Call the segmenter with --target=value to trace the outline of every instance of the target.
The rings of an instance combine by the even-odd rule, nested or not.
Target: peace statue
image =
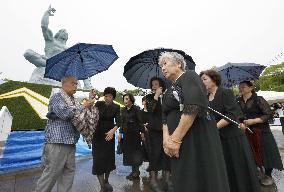
[[[33,72],[29,81],[31,83],[43,84],[47,84],[55,86],[61,86],[61,83],[57,81],[46,78],[44,78],[45,69],[46,65],[46,60],[51,57],[67,49],[66,44],[66,43],[68,39],[68,34],[66,30],[64,29],[60,29],[53,37],[53,32],[48,28],[49,22],[49,18],[50,16],[54,16],[54,14],[56,10],[50,6],[49,6],[48,10],[45,12],[42,18],[41,23],[42,32],[45,42],[45,47],[44,49],[45,55],[41,55],[30,49],[26,50],[24,54],[25,59],[36,66],[37,67]],[[84,89],[91,89],[92,87],[90,79],[86,79],[85,81],[84,79]]]

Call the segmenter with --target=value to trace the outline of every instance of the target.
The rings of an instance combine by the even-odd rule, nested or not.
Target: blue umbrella
[[[168,87],[171,83],[167,80],[166,80],[162,73],[160,66],[158,65],[158,61],[159,57],[162,52],[176,52],[182,55],[184,58],[186,62],[186,70],[194,70],[195,68],[195,63],[192,58],[192,57],[188,55],[184,52],[180,50],[168,49],[160,48],[158,49],[148,50],[141,53],[133,57],[128,61],[124,67],[124,76],[131,85],[145,89],[149,89],[149,87],[150,81],[152,77],[159,77],[163,79]]]
[[[79,80],[83,80],[93,76],[94,75],[106,70],[111,66],[118,57],[112,46],[111,45],[91,44],[79,43],[48,59],[47,62],[44,77],[52,79],[59,81],[66,76],[74,76]]]
[[[222,80],[222,85],[226,87],[231,87],[234,85],[238,85],[240,82],[245,81],[257,80],[262,72],[266,67],[265,66],[253,63],[228,63],[218,68],[217,69],[217,70],[221,76]]]

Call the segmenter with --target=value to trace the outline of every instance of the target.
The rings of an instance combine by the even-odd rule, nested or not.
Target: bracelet
[[[170,136],[170,140],[175,143],[180,144],[182,144],[182,141],[179,141],[175,140],[171,137]]]

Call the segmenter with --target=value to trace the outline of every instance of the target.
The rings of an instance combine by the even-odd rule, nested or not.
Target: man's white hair
[[[181,68],[184,72],[185,71],[186,63],[186,62],[183,56],[180,54],[176,52],[162,52],[159,57],[159,59],[158,64],[161,65],[164,60],[167,59],[171,60],[174,64],[181,64]]]

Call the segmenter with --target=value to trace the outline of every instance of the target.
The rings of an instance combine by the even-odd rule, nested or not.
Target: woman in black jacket
[[[92,146],[93,162],[93,166],[92,173],[97,176],[100,183],[101,189],[102,192],[109,191],[113,191],[113,187],[109,183],[108,179],[111,171],[116,170],[115,161],[115,142],[114,135],[116,131],[120,125],[121,120],[120,115],[120,106],[112,102],[116,96],[116,90],[111,87],[107,87],[104,91],[104,95],[105,101],[97,101],[95,104],[99,111],[99,119],[97,127],[93,137]]]
[[[223,149],[224,158],[226,163],[227,171],[230,187],[230,192],[260,192],[260,186],[257,177],[257,171],[252,154],[251,149],[246,137],[245,133],[235,124],[230,122],[221,116],[216,113],[212,112],[216,120]],[[218,72],[214,70],[208,70],[200,73],[200,76],[207,90],[208,94],[209,103],[210,107],[219,112],[232,119],[233,120],[238,121],[241,115],[241,110],[237,103],[234,95],[232,90],[221,87],[221,78]]]
[[[161,190],[157,182],[158,171],[162,170],[164,171],[165,179],[167,184],[167,188],[170,189],[173,187],[170,181],[170,160],[168,156],[164,153],[163,146],[163,141],[162,120],[162,116],[161,95],[165,89],[165,85],[162,79],[157,77],[153,77],[150,82],[150,87],[153,93],[146,96],[146,105],[148,113],[148,123],[147,127],[148,129],[148,134],[149,154],[149,160],[150,182],[150,186],[152,190],[157,192],[161,191]]]
[[[139,171],[139,166],[143,163],[142,143],[141,143],[144,138],[144,129],[141,118],[140,112],[140,108],[134,105],[135,101],[134,97],[131,93],[127,93],[123,95],[123,99],[125,106],[121,112],[121,126],[118,141],[120,143],[123,137],[122,145],[123,153],[123,166],[132,166],[132,172],[125,178],[132,180],[139,179],[140,172]]]
[[[247,133],[247,135],[254,153],[255,159],[258,166],[262,169],[262,165],[265,169],[265,176],[261,180],[262,185],[272,185],[274,182],[271,175],[273,169],[283,170],[283,166],[278,148],[273,135],[270,129],[268,121],[272,118],[272,112],[268,103],[263,97],[257,96],[253,89],[253,84],[249,81],[244,81],[240,83],[239,88],[241,95],[237,100],[241,108],[244,115],[243,122],[246,126],[250,127],[254,133],[254,134]]]

